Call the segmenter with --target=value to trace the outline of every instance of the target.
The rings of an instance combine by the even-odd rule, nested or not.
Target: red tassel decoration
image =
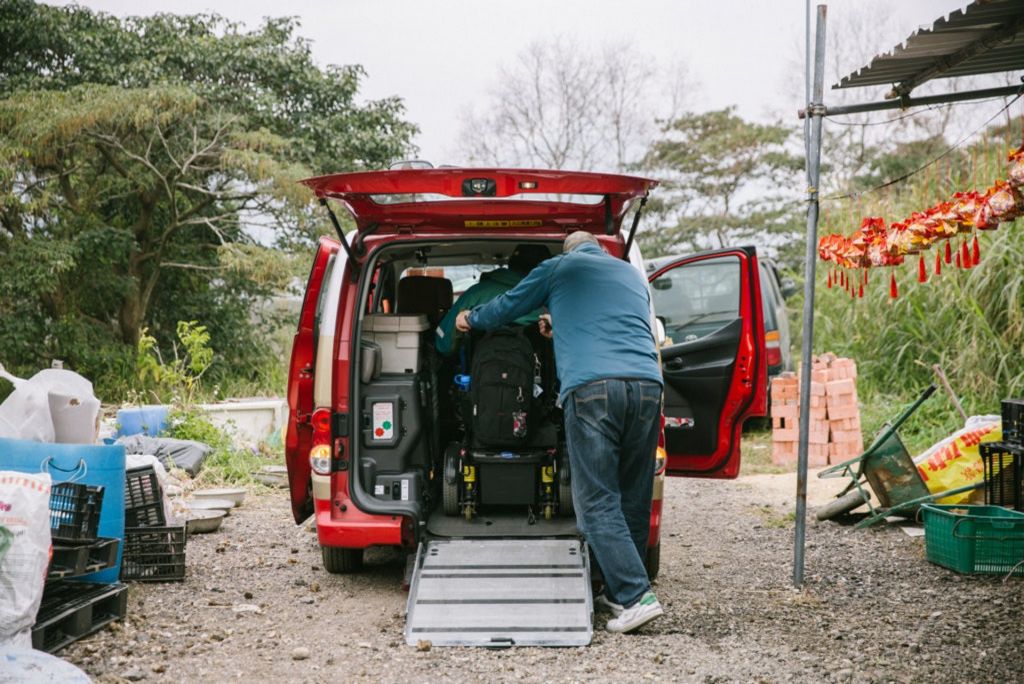
[[[960,263],[964,269],[968,269],[972,267],[971,257],[968,249],[966,239],[961,243],[960,254]]]
[[[942,271],[942,265],[941,267],[942,262],[940,253],[936,252],[935,258],[935,262],[934,271],[935,275],[940,275]]]
[[[891,275],[890,286],[890,296],[893,300],[898,297],[898,292],[897,283],[894,271]]]
[[[832,277],[832,271],[829,271],[827,281],[827,289],[831,289],[833,284]]]
[[[859,295],[858,293],[859,298],[863,298],[864,296],[864,286],[862,283],[859,287]]]
[[[865,268],[863,274],[863,284],[867,284],[868,282],[868,270],[869,269]]]
[[[951,246],[948,240],[945,243],[945,260],[946,264],[951,264],[952,262]]]
[[[961,257],[961,255],[960,250],[957,250],[955,260],[955,264],[958,269],[962,268]]]
[[[922,283],[927,282],[927,271],[925,261],[922,253],[919,258],[918,275],[918,281]]]
[[[976,234],[973,239],[972,246],[972,265],[977,266],[980,262],[980,253],[979,242]]]

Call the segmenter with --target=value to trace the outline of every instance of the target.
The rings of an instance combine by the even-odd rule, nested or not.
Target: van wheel
[[[356,572],[362,569],[364,549],[355,549],[321,546],[323,565],[328,572],[334,574],[347,574]]]
[[[646,567],[649,580],[652,581],[656,579],[659,573],[660,567],[660,540],[659,543],[647,549],[645,560],[645,567]]]

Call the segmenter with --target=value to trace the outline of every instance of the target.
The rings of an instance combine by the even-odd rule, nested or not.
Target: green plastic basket
[[[1024,513],[996,506],[923,504],[921,508],[924,521],[927,559],[931,562],[964,574],[1005,574],[1024,575]]]

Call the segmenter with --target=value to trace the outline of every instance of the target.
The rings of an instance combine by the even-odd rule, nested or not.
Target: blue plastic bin
[[[141,407],[120,409],[117,414],[118,431],[117,437],[142,434],[153,437],[162,434],[167,426],[167,419],[169,407],[165,405],[150,405]]]
[[[103,486],[104,490],[98,529],[98,536],[123,540],[125,515],[124,491],[125,487],[125,451],[123,445],[96,445],[58,444],[0,438],[0,469],[29,473],[48,472],[55,482],[76,482],[82,484]],[[104,583],[118,582],[123,548],[119,548],[115,567],[82,577],[84,581]]]

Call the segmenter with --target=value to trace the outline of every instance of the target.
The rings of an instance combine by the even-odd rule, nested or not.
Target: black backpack
[[[521,330],[502,328],[489,332],[474,345],[471,372],[472,429],[474,441],[481,446],[513,447],[525,445],[529,436],[529,423],[532,411],[535,364],[534,350]]]

